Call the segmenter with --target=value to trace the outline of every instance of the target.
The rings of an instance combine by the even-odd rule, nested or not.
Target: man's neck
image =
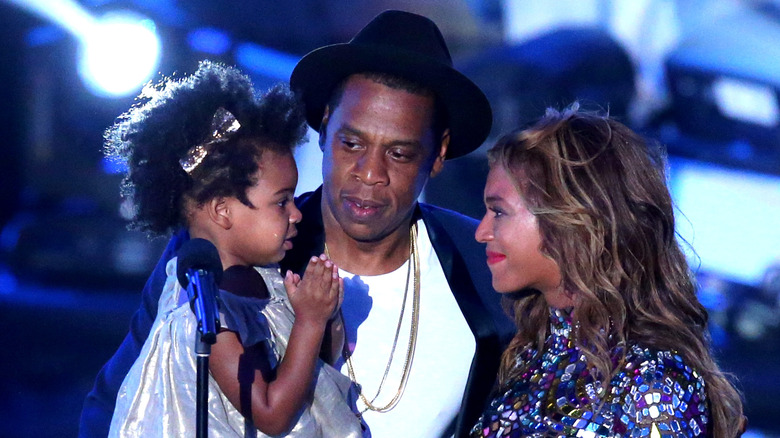
[[[410,251],[409,228],[412,220],[397,230],[380,240],[367,242],[358,241],[348,236],[340,226],[333,220],[324,219],[325,237],[327,251],[331,259],[342,269],[356,275],[371,276],[385,274],[393,271],[400,267],[409,259]]]

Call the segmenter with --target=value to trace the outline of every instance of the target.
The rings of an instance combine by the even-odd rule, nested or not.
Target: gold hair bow
[[[223,142],[230,138],[241,126],[233,114],[221,106],[216,111],[212,119],[210,136],[204,142],[192,147],[179,162],[183,170],[189,175],[205,158],[214,144]]]

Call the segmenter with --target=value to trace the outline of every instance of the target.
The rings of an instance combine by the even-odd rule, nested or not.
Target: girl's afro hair
[[[138,98],[139,102],[119,118],[105,133],[105,153],[107,157],[124,162],[128,169],[122,184],[122,193],[130,198],[135,206],[131,227],[157,235],[164,235],[186,224],[185,200],[190,199],[200,205],[217,196],[233,196],[250,206],[245,193],[256,181],[253,177],[259,166],[259,160],[263,151],[289,152],[303,141],[306,131],[304,114],[298,101],[285,84],[276,85],[260,98],[256,97],[250,79],[235,68],[203,60],[194,74],[179,80],[167,78],[154,85],[147,86]],[[216,144],[197,167],[189,174],[184,171],[179,162],[192,147],[203,143],[209,138],[212,118],[219,108],[224,108],[233,114],[241,125],[240,129],[226,141]]]

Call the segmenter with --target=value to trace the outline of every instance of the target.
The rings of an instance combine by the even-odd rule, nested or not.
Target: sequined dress
[[[534,359],[535,351],[525,351],[518,359],[518,363],[531,363],[521,378],[495,397],[471,432],[471,437],[707,437],[708,410],[704,382],[701,376],[684,363],[680,356],[671,351],[658,351],[635,345],[629,345],[625,360],[611,380],[608,387],[594,377],[584,355],[574,344],[571,338],[571,316],[569,310],[551,309],[551,334],[545,341],[543,354]]]
[[[176,278],[176,258],[172,258],[166,266],[167,279],[160,297],[157,317],[138,357],[125,378],[119,390],[108,437],[134,438],[195,436],[196,416],[196,364],[195,343],[197,328],[197,320],[190,309],[186,292],[182,290]],[[268,341],[275,356],[267,358],[274,367],[285,353],[294,318],[278,267],[257,267],[271,295],[269,299],[237,296],[221,290],[222,304],[220,315],[222,327],[237,333],[245,347]],[[357,438],[363,435],[361,424],[350,407],[350,379],[331,366],[319,361],[313,400],[305,406],[295,424],[285,437],[312,437]],[[208,437],[213,438],[235,437],[240,438],[249,436],[258,438],[267,436],[254,428],[228,400],[213,377],[209,376],[208,411]]]

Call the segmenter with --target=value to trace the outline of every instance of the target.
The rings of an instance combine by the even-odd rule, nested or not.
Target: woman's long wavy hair
[[[706,311],[697,299],[691,273],[676,236],[672,202],[665,180],[663,150],[646,143],[641,137],[619,122],[606,116],[580,111],[576,103],[563,112],[548,110],[545,116],[530,128],[504,136],[488,153],[490,165],[505,168],[537,219],[542,239],[542,251],[557,263],[561,271],[564,290],[575,299],[576,342],[601,376],[610,377],[615,370],[612,359],[618,350],[617,364],[625,357],[626,345],[636,344],[661,350],[676,350],[705,380],[711,411],[711,430],[717,438],[730,438],[738,435],[741,429],[742,405],[740,395],[714,361],[710,351]],[[510,311],[519,330],[503,356],[498,383],[505,386],[524,371],[516,362],[518,355],[530,349],[541,350],[548,333],[549,309],[542,295],[536,294],[510,302]]]

